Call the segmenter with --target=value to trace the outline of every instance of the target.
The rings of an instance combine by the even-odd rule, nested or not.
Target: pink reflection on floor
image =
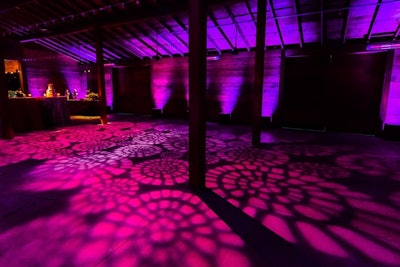
[[[251,241],[228,227],[236,217],[225,216],[211,209],[186,187],[188,179],[187,122],[154,120],[121,116],[107,125],[87,124],[18,135],[15,139],[0,141],[0,266],[206,266],[210,267],[229,266],[268,266],[270,260],[263,254],[259,255]],[[287,244],[298,249],[305,257],[314,258],[317,262],[311,266],[384,267],[400,266],[400,166],[399,143],[381,143],[375,147],[369,143],[371,137],[336,139],[329,135],[273,130],[263,133],[266,143],[256,148],[251,146],[249,128],[242,126],[209,124],[207,134],[207,186],[241,214],[248,216],[265,231],[271,231]],[[274,249],[279,250],[268,238],[264,243]],[[246,232],[258,231],[249,227]]]
[[[159,159],[149,160],[138,164],[133,167],[131,173],[131,177],[141,183],[153,185],[171,185],[184,183],[188,181],[188,163],[182,160],[170,158],[163,158]]]
[[[141,232],[137,233],[133,239],[128,241],[102,260],[99,266],[107,266],[111,263],[129,262],[126,260],[133,257],[130,255],[136,255],[135,259],[128,266],[229,266],[233,267],[252,266],[245,253],[243,241],[234,234],[225,223],[220,220],[198,197],[191,194],[178,191],[170,191],[164,190],[156,195],[147,195],[140,197],[146,200],[143,210],[153,211],[164,210],[157,218],[157,223],[151,224]],[[163,209],[159,208],[159,203],[163,203]]]

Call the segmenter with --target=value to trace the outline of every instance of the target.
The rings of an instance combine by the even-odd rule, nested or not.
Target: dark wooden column
[[[262,104],[263,87],[264,79],[264,67],[265,45],[266,14],[266,0],[258,0],[257,13],[257,20],[256,43],[255,66],[255,72],[253,92],[252,96],[253,100],[252,121],[252,145],[259,145],[261,141],[261,126]]]
[[[97,72],[98,90],[99,100],[100,120],[102,125],[107,124],[107,114],[106,103],[105,80],[104,68],[103,49],[103,45],[102,32],[101,28],[97,27],[96,27],[95,31],[96,39],[96,66]]]
[[[5,73],[4,56],[2,53],[3,48],[1,46],[0,48],[0,137],[3,139],[12,139],[14,136],[14,130],[12,125],[10,113],[9,109],[8,90],[6,77]],[[0,42],[2,41],[0,37]]]
[[[196,189],[200,189],[205,187],[205,177],[206,159],[205,155],[206,149],[206,143],[205,139],[206,133],[205,105],[206,99],[206,45],[207,23],[206,19],[207,15],[207,1],[201,0],[191,0],[189,8],[189,187]]]

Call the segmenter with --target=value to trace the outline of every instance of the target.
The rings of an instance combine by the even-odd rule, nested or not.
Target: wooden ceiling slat
[[[395,41],[396,41],[400,33],[400,22],[397,27],[392,40]]]
[[[38,40],[36,43],[55,51],[61,54],[63,54],[79,62],[88,62],[88,61],[83,59],[80,57],[75,55],[69,51],[61,47],[56,44],[52,44],[52,42],[46,39],[42,39],[44,40]]]
[[[131,50],[126,49],[124,46],[122,46],[120,42],[116,41],[110,41],[103,44],[108,47],[109,47],[110,51],[113,48],[117,48],[119,54],[120,53],[124,59],[125,60],[135,59],[139,59],[143,57],[139,56],[136,54]]]
[[[274,20],[277,31],[279,36],[281,50],[282,49],[284,48],[284,42],[281,30],[277,17],[273,2],[272,0],[268,0],[271,11],[273,15]]]
[[[124,25],[120,28],[126,29],[133,37],[135,39],[145,47],[149,50],[153,52],[154,52],[155,56],[159,56],[162,57],[162,54],[151,45],[144,41],[143,39],[144,38],[139,36],[131,25],[129,25],[129,29],[127,25]],[[147,54],[151,55],[150,53]]]
[[[132,27],[136,28],[140,33],[144,35],[145,38],[147,38],[156,45],[156,48],[155,48],[157,55],[162,57],[162,53],[160,53],[160,49],[164,50],[168,55],[168,56],[172,57],[173,55],[173,53],[171,51],[161,44],[159,40],[158,40],[160,37],[157,33],[155,37],[149,34],[140,26],[136,25],[132,25]]]
[[[372,30],[375,23],[376,18],[378,14],[380,7],[381,2],[382,4],[382,0],[378,0],[377,4],[375,8],[374,14],[373,14],[369,28],[366,36],[367,42],[369,42],[371,38]]]
[[[180,43],[188,49],[188,45],[187,42],[186,42],[177,34],[168,26],[168,24],[161,20],[158,20],[165,29],[167,29],[167,31],[173,35]]]
[[[119,41],[130,48],[126,50],[135,55],[139,54],[140,56],[138,57],[142,58],[148,56],[146,57],[150,57],[152,56],[139,48],[135,47],[131,44],[131,40],[127,39],[130,38],[135,38],[129,34],[128,33],[129,37],[127,37],[127,34],[125,30],[120,27],[117,28],[113,31],[116,32],[118,37],[120,38]]]
[[[245,35],[236,19],[234,13],[233,15],[232,11],[229,6],[226,5],[225,8],[228,13],[228,14],[232,21],[234,23],[236,27],[236,31],[238,32],[245,43],[246,44],[246,48],[249,52],[251,48],[249,43]],[[235,42],[235,49],[237,49],[237,42]],[[237,33],[236,36],[235,38],[237,38]]]
[[[345,7],[345,9],[340,12],[342,12],[343,20],[341,35],[341,44],[345,44],[346,40],[348,24],[349,14],[350,0],[346,0]]]
[[[146,25],[152,30],[154,36],[154,34],[158,35],[156,36],[162,39],[171,47],[176,51],[179,55],[184,56],[184,53],[168,39],[165,35],[161,33],[157,33],[157,31],[151,23],[147,22],[146,21]],[[177,54],[176,53],[172,53],[175,54]],[[158,40],[157,41],[158,43]]]
[[[299,30],[300,42],[300,47],[302,48],[304,45],[304,37],[302,23],[302,17],[300,16],[296,16],[298,29]],[[297,14],[299,14],[301,10],[300,7],[299,0],[294,0],[295,4],[296,15]]]
[[[45,0],[15,0],[0,4],[0,27],[3,38],[15,38],[26,42],[49,38],[54,42],[50,46],[55,50],[78,54],[68,48],[75,49],[80,46],[94,47],[94,36],[92,31],[96,22],[105,31],[105,43],[110,51],[103,54],[111,60],[134,59],[147,57],[185,55],[188,50],[187,35],[188,31],[187,12],[189,0],[141,0],[139,6],[134,0],[67,0],[63,1]],[[282,49],[291,44],[299,44],[302,48],[306,43],[315,42],[321,46],[335,44],[345,44],[350,39],[358,39],[364,43],[377,40],[395,41],[399,39],[400,27],[392,18],[396,5],[394,0],[340,0],[336,1],[316,0],[268,0],[269,7],[267,21],[268,45],[278,46]],[[208,49],[221,53],[238,48],[253,49],[255,45],[256,6],[257,0],[215,0],[209,7]],[[82,60],[92,59],[86,56]]]
[[[225,40],[229,45],[231,50],[233,51],[235,48],[231,41],[223,30],[220,26],[216,20],[216,19],[213,14],[210,13],[209,16],[210,19],[215,26],[218,30]]]
[[[326,41],[327,37],[326,26],[327,21],[326,17],[324,13],[325,11],[324,4],[324,0],[320,0],[320,42],[321,46],[325,46]]]

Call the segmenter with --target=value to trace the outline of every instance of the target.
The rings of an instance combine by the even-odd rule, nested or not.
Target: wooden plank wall
[[[344,50],[331,53],[324,51],[315,51],[311,54],[302,54],[286,57],[285,62],[285,68],[282,95],[280,100],[279,125],[290,127],[334,131],[340,131],[367,134],[380,134],[382,123],[380,119],[380,110],[385,71],[388,57],[386,52],[376,53],[356,53]]]
[[[114,68],[112,72],[114,99],[113,105],[115,112],[124,113],[129,113],[143,115],[150,115],[154,106],[151,94],[150,67],[149,65],[138,63],[138,64],[129,66],[122,68]]]
[[[86,94],[86,88],[82,86],[81,80],[86,81],[86,75],[79,67],[78,62],[66,56],[46,50],[29,48],[30,49],[24,49],[25,67],[25,73],[22,75],[26,75],[28,90],[34,97],[43,96],[47,88],[48,83],[53,83],[56,91],[62,95],[64,95],[66,89],[70,89],[71,93],[76,88],[80,97],[84,97]]]
[[[392,72],[392,76],[390,86],[386,112],[386,116],[385,123],[391,125],[400,125],[400,51],[398,48],[395,52],[393,65]]]
[[[227,114],[231,114],[233,121],[241,123],[249,123],[251,118],[251,92],[253,84],[255,52],[242,52],[237,55],[223,54],[219,60],[208,60],[207,65],[207,120],[217,120],[220,113]],[[163,109],[165,116],[178,117],[182,117],[185,113],[187,108],[188,90],[188,79],[187,58],[169,58],[151,62],[151,89],[155,107]],[[281,54],[279,49],[272,51],[267,51],[265,59],[265,72],[263,102],[263,116],[271,117],[276,108],[279,95],[279,85]]]

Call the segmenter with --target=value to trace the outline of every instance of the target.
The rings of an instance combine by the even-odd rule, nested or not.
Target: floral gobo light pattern
[[[0,177],[8,177],[0,181],[3,189],[0,198],[2,221],[0,231],[0,265],[24,266],[29,265],[60,266],[164,266],[259,266],[250,256],[247,244],[226,225],[224,221],[194,194],[187,191],[188,171],[188,128],[185,122],[148,120],[116,121],[106,125],[82,125],[21,135],[10,141],[0,140]],[[263,134],[263,140],[268,140],[260,147],[251,147],[249,128],[241,126],[209,124],[207,134],[207,186],[231,205],[249,216],[292,246],[300,247],[305,256],[319,255],[325,266],[351,265],[381,267],[398,266],[400,262],[400,167],[399,144],[383,143],[375,155],[369,147],[359,147],[351,142],[326,140],[319,133],[317,138],[311,133],[292,134],[286,131],[273,131]],[[388,151],[390,157],[379,157],[381,151]],[[268,257],[261,262],[268,265]]]

